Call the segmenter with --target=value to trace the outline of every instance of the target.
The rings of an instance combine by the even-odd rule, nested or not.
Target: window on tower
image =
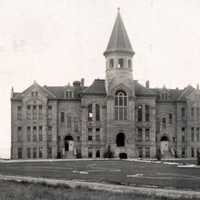
[[[119,60],[118,58],[118,68],[123,68],[124,66],[124,61],[121,57]]]
[[[109,68],[113,68],[114,66],[114,59],[110,59],[109,62]]]
[[[128,98],[127,94],[123,91],[117,91],[115,95],[115,120],[127,120],[127,114],[128,102]]]
[[[132,68],[132,62],[130,58],[128,61],[128,68]]]

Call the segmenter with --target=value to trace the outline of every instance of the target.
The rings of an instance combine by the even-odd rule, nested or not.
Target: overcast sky
[[[102,54],[106,47],[109,39],[117,12],[117,8],[120,7],[122,17],[134,50],[136,53],[133,59],[134,68],[133,73],[134,78],[143,83],[149,79],[151,87],[161,87],[165,84],[167,88],[182,88],[190,84],[194,86],[199,82],[200,72],[200,0],[83,0],[0,0],[0,109],[1,113],[0,118],[0,157],[8,157],[10,154],[10,90],[13,85],[15,91],[23,91],[35,80],[41,85],[65,85],[76,80],[80,80],[83,76],[87,85],[91,84],[95,78],[105,78],[105,60]]]

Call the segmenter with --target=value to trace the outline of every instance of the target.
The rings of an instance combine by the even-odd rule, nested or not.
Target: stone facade
[[[11,102],[11,159],[18,159],[79,158],[103,158],[109,151],[113,152],[114,157],[128,158],[142,157],[151,158],[155,158],[158,151],[165,157],[195,157],[200,147],[200,92],[199,87],[195,88],[188,86],[183,89],[150,88],[148,80],[145,87],[133,78],[132,60],[134,53],[123,23],[119,12],[106,50],[104,53],[106,66],[105,80],[97,79],[88,87],[84,85],[84,78],[80,81],[74,81],[72,86],[41,86],[35,82],[23,92],[19,93],[12,91]]]

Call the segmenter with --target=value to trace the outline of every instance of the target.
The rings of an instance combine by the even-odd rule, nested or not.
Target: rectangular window
[[[65,121],[65,114],[66,113],[62,112],[60,114],[60,119],[61,123],[64,123]]]
[[[182,120],[185,120],[186,115],[185,114],[185,108],[183,106],[181,109],[181,116]]]
[[[23,107],[19,106],[17,108],[17,120],[22,120],[22,108]]]
[[[194,127],[192,127],[191,130],[191,142],[194,142]]]
[[[194,107],[192,107],[191,110],[191,119],[194,119]]]
[[[115,60],[111,59],[109,61],[109,67],[112,68],[114,67],[114,61]]]
[[[27,120],[31,120],[31,106],[29,105],[27,105],[26,110],[26,118]]]
[[[33,112],[32,110],[33,114],[32,112],[33,120],[37,120],[37,106],[35,105],[33,105]]]
[[[185,141],[185,135],[182,135],[182,143],[186,142]]]
[[[52,120],[52,105],[48,105],[47,116],[48,120]]]
[[[143,139],[143,137],[142,128],[138,128],[137,131],[137,141],[141,142]]]
[[[143,148],[142,147],[138,147],[138,154],[139,158],[142,158],[143,156]]]
[[[22,142],[22,127],[20,126],[18,127],[17,128],[17,140],[18,142]]]
[[[88,158],[92,158],[93,156],[92,148],[88,148]]]
[[[74,132],[78,132],[79,130],[78,122],[78,118],[76,117],[74,117]]]
[[[66,98],[70,99],[73,98],[73,92],[71,91],[66,91]]]
[[[37,148],[35,146],[33,149],[33,157],[34,159],[37,158]]]
[[[19,148],[18,149],[18,159],[22,159],[22,151],[23,151],[21,147]]]
[[[67,116],[67,128],[71,128],[72,126],[72,120],[71,116]]]
[[[92,104],[89,104],[88,107],[88,121],[92,121],[93,119],[93,115]]]
[[[149,105],[145,105],[145,121],[149,122],[150,120],[150,106]]]
[[[30,159],[31,157],[31,149],[29,148],[27,148],[27,158]]]
[[[185,148],[182,148],[182,153],[181,151],[182,158],[185,158]]]
[[[200,108],[198,107],[197,106],[196,111],[197,120],[199,120],[200,114]]]
[[[39,158],[42,158],[43,156],[43,148],[41,147],[39,147]]]
[[[52,127],[50,125],[48,128],[47,139],[47,141],[50,142],[52,141]]]
[[[199,128],[200,127],[196,128],[196,134],[197,142],[199,142],[200,137],[200,133]]]
[[[92,135],[89,135],[88,137],[88,141],[92,141]]]
[[[36,142],[37,140],[37,127],[35,125],[33,128],[33,142]]]
[[[164,116],[162,119],[162,128],[165,129],[166,129],[166,118]]]
[[[88,133],[92,133],[93,129],[92,128],[88,128]]]
[[[191,147],[191,157],[192,157],[196,156],[194,154],[194,149],[195,148]]]
[[[39,105],[39,120],[42,120],[43,118],[42,109],[42,105]]]
[[[132,68],[132,62],[129,58],[128,63],[128,68]]]
[[[29,125],[27,128],[27,141],[30,142],[31,140],[31,127]]]
[[[95,106],[96,110],[96,121],[100,121],[100,105],[96,104]]]
[[[173,117],[172,113],[169,113],[169,124],[173,124]]]
[[[121,59],[118,59],[118,68],[123,68],[124,66],[124,62],[123,58],[119,58]]]
[[[99,142],[100,142],[100,135],[98,134],[96,134],[96,141]]]
[[[39,141],[41,142],[43,140],[43,136],[42,131],[43,127],[41,126],[39,126]]]
[[[150,141],[150,129],[148,128],[149,129],[145,129],[145,141]]]
[[[143,117],[142,116],[142,105],[139,105],[138,108],[138,112],[137,112],[138,114],[137,119],[138,117],[138,122],[141,122]]]
[[[146,158],[150,158],[150,147],[145,147],[145,156]]]
[[[96,128],[96,141],[99,142],[100,140],[100,128]]]
[[[52,149],[53,148],[49,147],[47,149],[47,156],[48,158],[52,158]]]

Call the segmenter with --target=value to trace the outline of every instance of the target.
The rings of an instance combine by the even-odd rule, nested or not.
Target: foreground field
[[[73,189],[64,187],[49,187],[45,185],[36,184],[20,183],[4,181],[0,181],[0,199],[3,200],[58,200],[111,200],[130,200],[134,199],[141,200],[171,200],[170,198],[162,197],[151,196],[135,194],[131,194],[115,193],[111,192],[93,191],[86,188],[77,188]],[[186,200],[188,199],[181,198],[181,200]]]
[[[175,165],[171,163],[161,163],[153,162],[153,163],[133,161],[119,160],[80,160],[78,161],[63,161],[51,162],[47,161],[43,162],[28,162],[6,163],[0,163],[0,174],[9,175],[16,175],[38,177],[53,178],[57,179],[78,180],[84,180],[94,182],[112,183],[113,184],[134,186],[153,187],[172,189],[196,190],[200,192],[200,168],[180,168]]]

